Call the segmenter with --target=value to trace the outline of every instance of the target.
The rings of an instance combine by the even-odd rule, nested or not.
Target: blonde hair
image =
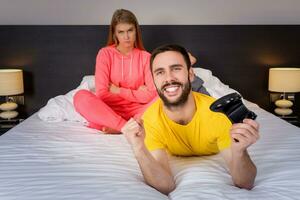
[[[135,26],[136,34],[135,47],[141,49],[141,50],[145,50],[144,46],[142,41],[141,32],[138,22],[135,16],[131,11],[123,9],[119,9],[115,11],[112,17],[111,22],[109,29],[109,33],[108,37],[107,46],[113,45],[114,44],[118,44],[117,38],[115,36],[115,30],[116,26],[120,23],[125,23],[132,24]]]

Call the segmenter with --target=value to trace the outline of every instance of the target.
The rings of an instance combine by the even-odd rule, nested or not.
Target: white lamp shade
[[[21,94],[24,92],[23,81],[23,71],[19,69],[0,69],[0,96],[4,96]]]
[[[290,93],[296,92],[300,92],[300,68],[270,68],[269,71],[269,91],[278,92],[292,92]]]

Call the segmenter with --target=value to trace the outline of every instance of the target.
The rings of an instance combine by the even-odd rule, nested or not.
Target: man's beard
[[[179,107],[183,105],[187,102],[189,94],[191,90],[191,84],[189,80],[187,82],[183,84],[179,82],[173,81],[169,83],[167,83],[160,88],[162,89],[157,89],[158,93],[158,94],[162,100],[165,106],[170,109],[177,107]],[[176,101],[172,102],[170,102],[164,94],[164,88],[171,85],[176,85],[182,88],[182,92],[181,96],[176,99]]]

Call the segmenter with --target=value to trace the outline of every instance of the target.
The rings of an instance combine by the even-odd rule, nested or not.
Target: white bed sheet
[[[80,123],[70,122],[47,123],[40,120],[35,114],[5,134],[0,137],[0,200],[25,199],[31,200],[38,199],[70,199],[74,200],[79,199],[172,199],[176,200],[189,199],[273,199],[300,199],[300,129],[280,119],[249,102],[246,102],[248,107],[258,114],[258,120],[261,125],[261,139],[254,145],[249,148],[249,153],[257,166],[258,172],[254,188],[250,191],[234,187],[223,160],[219,155],[203,157],[171,157],[171,165],[176,181],[177,188],[168,197],[158,192],[144,183],[139,167],[126,140],[123,135],[106,135],[99,133],[95,130],[84,127]]]

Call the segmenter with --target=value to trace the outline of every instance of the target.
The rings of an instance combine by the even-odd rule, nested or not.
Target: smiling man
[[[251,145],[256,142],[259,137],[259,126],[257,122],[246,118],[242,123],[232,125],[228,118],[223,114],[210,111],[209,107],[213,103],[215,99],[204,94],[192,92],[190,80],[193,74],[191,69],[191,65],[188,54],[183,47],[176,45],[165,45],[155,49],[152,53],[150,62],[153,79],[160,98],[153,103],[143,115],[143,122],[139,120],[130,119],[122,130],[131,146],[139,164],[144,177],[147,183],[158,190],[163,193],[168,194],[175,189],[175,182],[168,161],[168,154],[180,156],[193,156],[210,155],[220,153],[228,166],[232,178],[235,185],[242,188],[251,189],[253,186],[256,174],[256,168],[247,152],[247,148]]]

